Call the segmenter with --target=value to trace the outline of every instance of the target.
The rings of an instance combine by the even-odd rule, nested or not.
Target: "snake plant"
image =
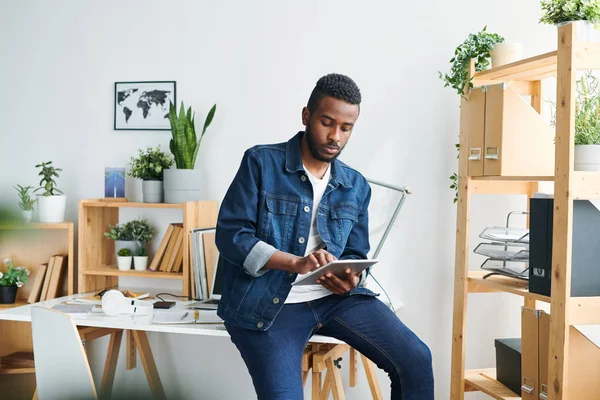
[[[197,139],[194,120],[195,116],[190,106],[185,113],[184,103],[182,101],[179,114],[178,116],[174,104],[170,103],[169,117],[171,128],[172,137],[170,141],[170,151],[174,156],[177,169],[194,169],[196,159],[201,142],[206,130],[212,122],[216,109],[216,104],[214,104],[206,118],[202,132]]]

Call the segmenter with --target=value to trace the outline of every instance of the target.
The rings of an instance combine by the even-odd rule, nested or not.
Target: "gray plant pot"
[[[205,200],[204,195],[202,178],[202,174],[200,170],[192,169],[163,169],[164,191],[164,199],[166,203],[177,204],[187,201],[194,201]]]
[[[135,252],[137,246],[137,242],[135,241],[130,241],[116,240],[115,243],[115,255],[118,255],[118,251],[123,248],[127,248],[129,249],[132,256],[136,253]]]
[[[143,202],[146,203],[161,203],[164,201],[163,182],[162,180],[143,180],[142,184]]]

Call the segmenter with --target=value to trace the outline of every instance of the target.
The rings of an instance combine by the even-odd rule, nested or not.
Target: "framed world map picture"
[[[176,81],[148,81],[144,82],[115,82],[115,91],[114,130],[170,130],[170,125],[168,116],[169,112],[169,102],[176,104]]]

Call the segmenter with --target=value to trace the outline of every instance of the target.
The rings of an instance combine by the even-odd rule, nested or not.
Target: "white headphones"
[[[102,295],[102,308],[104,313],[111,316],[122,314],[148,315],[152,314],[153,305],[142,301],[131,298],[126,298],[120,290],[110,290]]]

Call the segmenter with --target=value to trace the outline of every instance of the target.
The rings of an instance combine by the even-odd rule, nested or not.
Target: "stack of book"
[[[156,271],[176,273],[182,273],[184,245],[184,240],[183,223],[171,223],[168,227],[166,232],[152,261],[148,269],[152,271]]]
[[[32,278],[33,282],[28,299],[28,303],[34,303],[40,301],[44,301],[53,299],[59,296],[60,290],[62,286],[64,273],[67,268],[67,256],[58,254],[52,256],[48,262],[40,265]]]
[[[192,230],[190,239],[191,245],[191,266],[190,270],[192,286],[192,297],[202,300],[209,297],[212,289],[212,285],[218,253],[215,243],[215,228],[210,228],[206,229],[196,229]]]

